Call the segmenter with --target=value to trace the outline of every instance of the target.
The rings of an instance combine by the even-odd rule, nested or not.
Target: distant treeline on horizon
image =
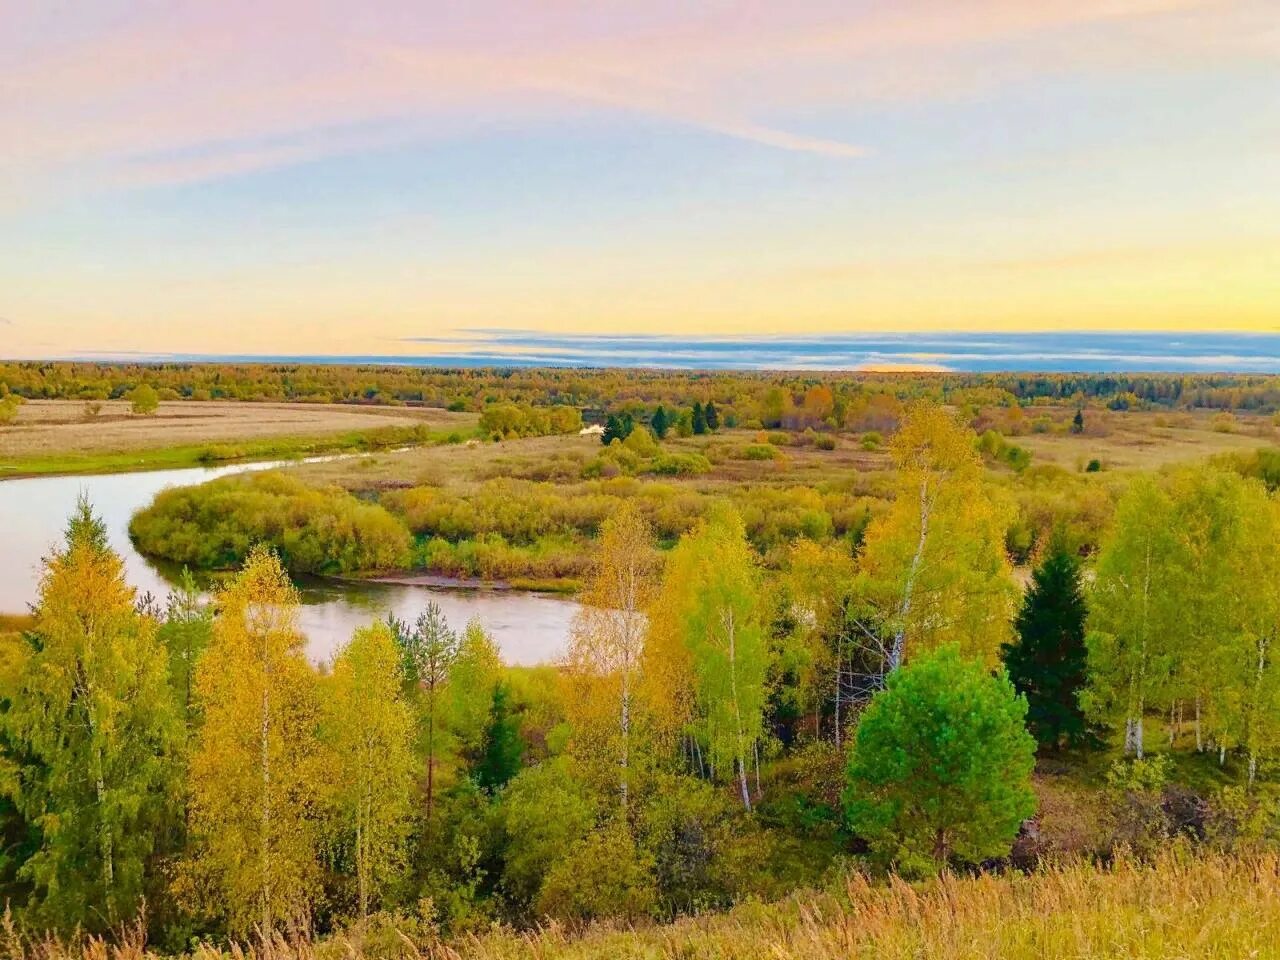
[[[459,411],[481,411],[494,403],[573,406],[585,411],[633,411],[640,415],[660,404],[681,406],[710,401],[729,411],[785,399],[788,392],[800,403],[806,390],[815,384],[826,384],[838,403],[859,403],[876,394],[905,399],[925,398],[944,403],[1013,404],[1035,402],[1077,403],[1100,402],[1121,410],[1153,406],[1270,412],[1280,410],[1280,376],[1260,374],[1176,373],[923,373],[915,371],[693,371],[647,368],[507,367],[442,367],[409,365],[266,362],[253,363],[0,361],[0,395],[12,393],[28,399],[103,400],[123,398],[143,382],[155,388],[161,400],[225,400],[432,406]]]

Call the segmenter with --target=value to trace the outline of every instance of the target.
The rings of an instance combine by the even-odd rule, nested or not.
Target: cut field
[[[360,437],[423,429],[433,432],[470,431],[476,423],[476,415],[425,408],[233,402],[166,402],[152,416],[133,416],[126,401],[103,402],[95,413],[85,403],[72,401],[30,401],[20,407],[16,421],[0,430],[0,476],[101,471],[180,466],[204,461],[297,455],[359,445]]]

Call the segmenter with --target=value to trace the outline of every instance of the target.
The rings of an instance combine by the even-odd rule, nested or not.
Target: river
[[[0,480],[0,612],[23,613],[36,598],[42,560],[61,539],[62,531],[80,493],[84,491],[107,526],[111,545],[124,559],[127,579],[141,594],[149,592],[162,601],[172,587],[164,572],[136,551],[126,531],[131,517],[165,487],[195,484],[227,474],[282,466],[274,462],[132,473]],[[458,589],[411,585],[369,584],[319,579],[299,584],[303,605],[299,619],[312,661],[325,663],[357,627],[393,612],[400,618],[413,619],[432,599],[441,607],[453,628],[460,629],[475,617],[496,640],[508,664],[531,664],[553,661],[564,648],[577,603],[562,597],[516,591]]]

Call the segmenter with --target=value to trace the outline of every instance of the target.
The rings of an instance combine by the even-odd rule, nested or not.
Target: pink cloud
[[[413,138],[447,135],[468,128],[476,116],[528,119],[582,108],[641,113],[766,146],[842,158],[858,158],[870,147],[796,126],[785,118],[815,107],[853,106],[873,100],[949,96],[1038,70],[1071,68],[1088,53],[1047,42],[1066,31],[1091,30],[1104,34],[1094,47],[1117,68],[1210,55],[1206,45],[1234,56],[1275,41],[1256,27],[1269,5],[1263,0],[1077,0],[1072,4],[1049,0],[925,0],[868,7],[846,3],[624,4],[481,2],[465,5],[390,2],[369,5],[295,0],[164,3],[85,0],[72,16],[55,16],[41,0],[27,0],[0,20],[0,121],[6,132],[6,157],[0,161],[12,195],[75,179],[119,185],[215,178]]]

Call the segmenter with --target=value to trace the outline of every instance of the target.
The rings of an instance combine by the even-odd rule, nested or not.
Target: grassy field
[[[873,883],[856,874],[828,893],[800,893],[775,904],[746,903],[729,912],[631,928],[609,924],[578,931],[554,925],[529,934],[500,930],[450,943],[436,941],[421,921],[388,922],[388,917],[318,942],[295,940],[228,950],[201,944],[190,955],[196,960],[384,960],[759,960],[1159,960],[1232,960],[1277,957],[1280,943],[1280,860],[1274,855],[1195,858],[1173,852],[1145,865],[1123,860],[1106,869],[1076,862],[1035,872],[942,877],[926,884]],[[139,960],[153,956],[138,935],[111,944],[95,939],[73,946],[53,941],[26,941],[9,929],[4,953],[13,960]]]
[[[470,432],[476,424],[476,415],[448,412],[435,408],[407,408],[342,405],[229,402],[168,402],[152,416],[133,416],[126,401],[103,402],[95,415],[84,403],[69,401],[32,401],[22,405],[15,423],[0,429],[0,477],[83,472],[105,472],[185,466],[203,462],[286,457],[361,448],[363,439],[378,447],[381,440],[411,442],[415,431],[425,437]]]
[[[1106,413],[1082,436],[1062,430],[1011,436],[1007,440],[1032,452],[1032,465],[1052,465],[1082,473],[1089,461],[1097,458],[1105,470],[1151,470],[1173,464],[1203,460],[1221,453],[1249,451],[1276,444],[1280,431],[1271,417],[1237,416],[1230,432],[1214,427],[1212,415],[1204,412],[1174,415],[1148,412]],[[449,486],[505,475],[563,482],[577,478],[583,466],[602,450],[597,437],[550,436],[443,448],[427,447],[381,454],[360,461],[307,465],[301,472],[308,480],[336,483],[355,491],[423,484]],[[777,447],[775,459],[753,460],[741,457],[743,448],[761,443],[763,432],[739,429],[680,439],[669,437],[663,447],[674,452],[697,452],[707,455],[714,467],[709,473],[682,481],[704,489],[739,483],[819,484],[887,470],[890,465],[884,446],[865,450],[858,435],[840,435],[833,450],[787,444]],[[1040,408],[1065,425],[1075,410],[1064,408]]]
[[[1206,458],[1221,453],[1248,451],[1275,444],[1280,433],[1273,417],[1241,415],[1223,417],[1205,410],[1186,413],[1150,412],[1090,412],[1090,429],[1083,435],[1059,432],[1031,433],[1009,439],[1031,451],[1034,463],[1051,463],[1070,470],[1081,470],[1091,458],[1099,460],[1106,470],[1152,470],[1171,464]]]

